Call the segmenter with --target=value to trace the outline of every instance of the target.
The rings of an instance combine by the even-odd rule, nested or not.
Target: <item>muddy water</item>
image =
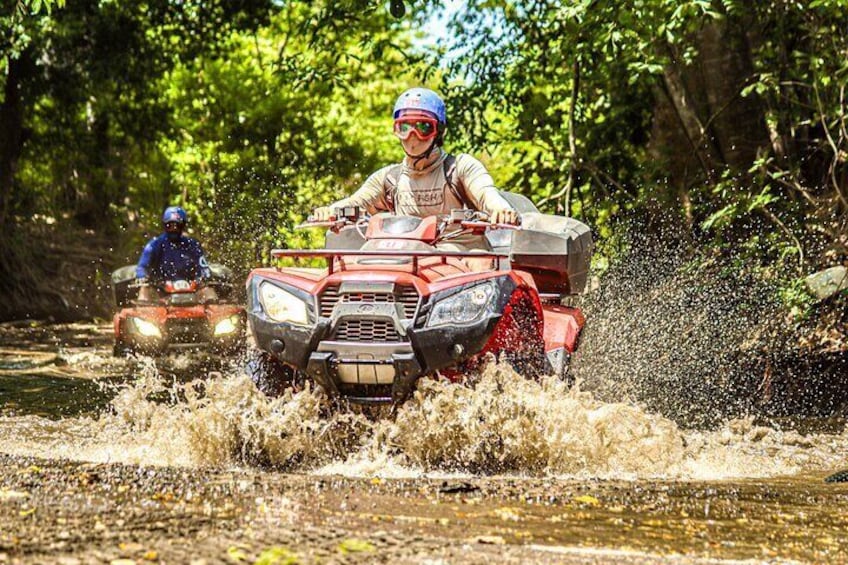
[[[429,382],[392,418],[376,418],[350,411],[330,412],[318,391],[306,391],[269,401],[231,364],[200,358],[113,360],[108,328],[93,326],[3,326],[0,332],[0,540],[0,562],[108,562],[122,558],[140,562],[253,562],[263,557],[312,562],[590,562],[842,562],[848,559],[848,486],[822,481],[831,472],[848,466],[848,436],[841,422],[829,422],[828,431],[804,432],[739,418],[708,429],[689,429],[637,405],[597,400],[592,394],[555,380],[528,381],[505,366],[490,365],[470,388]]]

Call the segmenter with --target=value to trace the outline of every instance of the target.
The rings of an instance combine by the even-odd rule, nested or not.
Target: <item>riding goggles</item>
[[[425,141],[433,138],[438,132],[438,122],[434,119],[415,117],[404,118],[402,117],[395,120],[394,125],[394,134],[399,138],[403,140],[408,139],[410,135],[414,133],[420,140]]]

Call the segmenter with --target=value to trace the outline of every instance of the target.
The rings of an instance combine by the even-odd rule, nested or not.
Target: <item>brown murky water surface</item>
[[[308,391],[271,401],[256,392],[234,362],[185,357],[163,360],[111,358],[109,327],[88,325],[52,326],[5,324],[0,333],[0,563],[220,563],[371,562],[431,563],[538,562],[546,563],[765,562],[835,563],[848,561],[847,483],[824,483],[824,477],[848,465],[848,435],[839,421],[811,433],[761,425],[751,420],[730,420],[716,429],[690,430],[632,404],[604,402],[555,380],[529,381],[502,366],[489,367],[472,388],[429,382],[394,418],[375,418],[353,412],[329,412],[320,393]]]

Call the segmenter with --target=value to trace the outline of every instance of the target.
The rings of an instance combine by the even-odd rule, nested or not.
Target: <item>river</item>
[[[716,425],[686,427],[635,402],[611,402],[556,380],[528,381],[505,366],[490,365],[471,388],[430,381],[393,418],[327,409],[320,392],[306,391],[271,401],[259,394],[239,370],[240,363],[200,358],[116,359],[111,356],[111,328],[105,324],[0,324],[0,563],[302,563],[323,562],[462,563],[612,563],[835,563],[848,561],[848,485],[823,480],[848,465],[845,423],[839,419],[764,423],[752,418],[728,419]]]

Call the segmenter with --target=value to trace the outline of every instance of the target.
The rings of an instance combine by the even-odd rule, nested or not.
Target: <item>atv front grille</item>
[[[367,319],[346,319],[341,321],[336,329],[334,339],[341,341],[393,342],[401,340],[400,336],[396,330],[391,320]]]
[[[170,342],[176,344],[183,344],[198,343],[206,341],[210,335],[206,318],[183,318],[181,319],[169,319],[166,323],[166,328],[168,336]]]
[[[337,383],[340,394],[345,398],[354,403],[363,404],[382,404],[391,402],[392,398],[392,385],[378,384],[365,384]]]
[[[419,295],[414,286],[396,286],[394,292],[372,292],[340,293],[340,285],[334,284],[326,287],[320,296],[320,314],[324,317],[330,317],[334,308],[337,303],[397,303],[402,304],[405,319],[413,319],[419,300]]]

